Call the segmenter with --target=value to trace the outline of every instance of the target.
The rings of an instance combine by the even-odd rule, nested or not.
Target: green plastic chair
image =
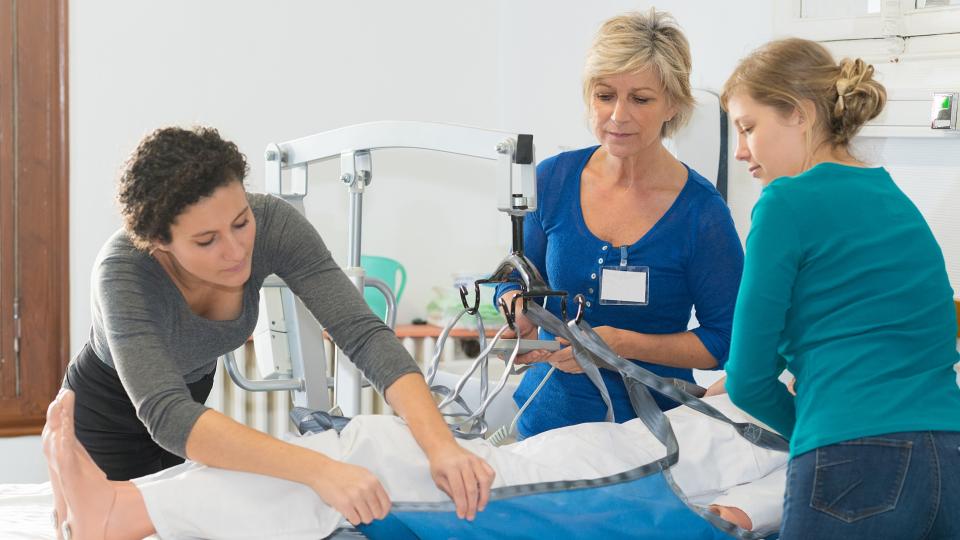
[[[385,257],[369,255],[361,255],[361,264],[367,276],[379,279],[386,283],[394,293],[398,307],[405,286],[407,277],[404,267],[396,260]],[[380,319],[385,321],[386,315],[386,301],[380,291],[367,286],[364,291],[364,299],[370,308]]]

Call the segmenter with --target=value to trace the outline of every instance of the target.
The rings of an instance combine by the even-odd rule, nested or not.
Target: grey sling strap
[[[643,368],[616,355],[584,320],[578,325],[572,321],[566,325],[573,339],[566,338],[572,343],[579,343],[580,351],[584,350],[602,365],[608,366],[622,375],[633,406],[638,415],[653,432],[657,434],[655,426],[650,424],[641,412],[652,407],[659,410],[649,393],[648,387],[675,401],[732,426],[743,437],[752,443],[763,448],[785,452],[789,451],[789,443],[781,436],[754,424],[743,422],[735,422],[719,411],[702,400],[688,393],[669,380],[658,376]],[[528,303],[528,316],[534,321],[553,319],[554,324],[560,322],[553,314],[534,303]],[[583,363],[579,357],[578,364],[593,363],[590,359]],[[575,348],[575,356],[579,351]]]
[[[575,359],[591,382],[596,386],[607,409],[605,421],[611,422],[615,421],[613,408],[609,393],[602,379],[598,366],[590,358],[578,339],[573,338],[571,331],[566,325],[551,313],[535,302],[528,302],[528,308],[527,316],[535,325],[543,328],[552,334],[566,339],[573,349]]]
[[[786,451],[787,443],[777,435],[750,424],[743,424],[734,422],[712,407],[682,390],[666,379],[659,377],[613,353],[587,323],[571,321],[565,325],[551,313],[534,302],[527,304],[527,315],[531,321],[568,340],[574,348],[574,353],[579,365],[608,366],[622,375],[631,403],[638,417],[658,440],[666,447],[666,456],[632,472],[643,475],[650,473],[651,464],[662,472],[671,489],[689,509],[718,528],[739,539],[752,540],[760,538],[758,534],[738,528],[708,510],[690,503],[673,479],[669,469],[679,461],[679,445],[669,420],[656,403],[649,391],[650,387],[668,397],[735,427],[739,433],[752,443],[773,449]],[[600,394],[608,396],[604,385]],[[754,435],[757,431],[765,435]]]
[[[532,301],[528,306],[527,316],[530,320],[548,331],[569,341],[574,350],[574,355],[577,362],[597,388],[608,408],[607,421],[613,421],[613,411],[608,391],[600,375],[598,364],[593,361],[590,352],[584,348],[585,342],[583,338],[576,334],[577,329],[575,325],[565,325],[551,313]],[[677,462],[679,454],[678,443],[670,424],[645,387],[640,387],[628,393],[634,409],[640,419],[654,435],[667,449],[667,456],[661,460],[665,469]]]

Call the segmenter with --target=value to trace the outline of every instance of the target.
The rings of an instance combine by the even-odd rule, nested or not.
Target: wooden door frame
[[[18,359],[10,339],[0,342],[5,360],[0,388],[0,436],[37,434],[43,426],[47,404],[55,396],[69,358],[69,241],[68,66],[67,62],[68,32],[67,0],[0,0],[0,35],[6,42],[0,44],[0,221],[0,240],[7,249],[2,256],[10,256],[14,241],[19,285],[5,271],[0,288],[0,323],[9,335],[17,331],[12,319],[13,297],[19,297],[20,354]],[[16,223],[16,236],[11,228]]]

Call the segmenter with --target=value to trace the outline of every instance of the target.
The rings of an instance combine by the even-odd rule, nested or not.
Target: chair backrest
[[[725,200],[727,200],[728,168],[728,144],[727,117],[720,105],[719,95],[711,91],[700,89],[692,89],[696,103],[686,125],[669,139],[663,141],[667,148],[679,159],[711,181]]]
[[[367,276],[379,279],[385,282],[394,293],[398,306],[406,283],[406,272],[403,266],[396,260],[385,257],[369,255],[361,255],[361,264]],[[368,287],[364,291],[364,298],[370,308],[381,320],[385,320],[386,314],[386,301],[378,290]]]

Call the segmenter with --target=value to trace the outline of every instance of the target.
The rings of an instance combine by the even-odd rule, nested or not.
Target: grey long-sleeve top
[[[214,371],[218,357],[241,346],[252,333],[258,317],[260,286],[270,273],[281,277],[370,381],[381,393],[402,375],[420,370],[392,332],[368,308],[362,297],[334,261],[315,228],[288,203],[266,194],[247,194],[257,225],[251,275],[244,288],[242,312],[236,320],[213,321],[194,314],[173,281],[153,257],[135,248],[124,231],[117,231],[100,251],[92,276],[92,313],[91,346],[99,358],[116,371],[141,420],[155,441],[169,451],[185,458],[186,440],[196,420],[208,408],[192,400],[187,385]]]

